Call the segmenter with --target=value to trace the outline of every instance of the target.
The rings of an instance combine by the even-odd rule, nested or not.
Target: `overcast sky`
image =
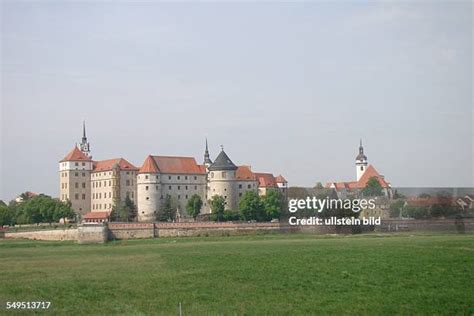
[[[394,3],[341,2],[337,3],[204,3],[198,4],[88,2],[32,2],[2,1],[1,54],[1,170],[0,199],[8,200],[26,190],[58,196],[58,163],[81,137],[82,120],[86,119],[88,135],[95,160],[122,156],[139,167],[148,154],[193,156],[202,163],[205,137],[209,140],[211,156],[215,158],[221,144],[235,164],[250,164],[254,171],[282,173],[292,185],[311,186],[317,182],[355,180],[354,160],[362,137],[369,162],[395,186],[473,186],[472,17],[471,2],[434,1]]]

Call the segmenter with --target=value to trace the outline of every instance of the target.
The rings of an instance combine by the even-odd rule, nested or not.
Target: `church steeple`
[[[91,158],[93,157],[90,154],[90,145],[88,141],[87,140],[86,132],[85,121],[83,121],[83,133],[82,140],[80,146],[81,151],[88,157]]]
[[[368,164],[366,155],[364,153],[364,149],[362,143],[362,139],[360,139],[359,153],[356,158],[356,167],[357,181],[361,178],[366,169]]]
[[[205,143],[206,143],[205,147],[204,160],[204,164],[206,167],[207,169],[212,163],[212,162],[210,158],[208,147],[208,144],[207,137]]]

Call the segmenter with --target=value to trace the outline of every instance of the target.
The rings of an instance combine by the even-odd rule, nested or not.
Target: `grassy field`
[[[180,301],[185,315],[218,314],[228,315],[279,314],[458,314],[474,314],[474,236],[463,235],[413,236],[379,236],[367,235],[342,237],[297,235],[267,235],[246,237],[162,239],[113,242],[103,245],[80,245],[63,242],[52,242],[0,240],[0,301],[23,301],[44,300],[52,302],[52,312],[63,314],[156,314],[177,315]]]

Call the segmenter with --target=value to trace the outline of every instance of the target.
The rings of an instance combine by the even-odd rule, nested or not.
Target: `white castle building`
[[[60,186],[60,200],[65,201],[70,201],[74,210],[81,217],[88,213],[105,216],[110,213],[115,203],[123,201],[128,197],[137,205],[138,221],[153,221],[159,213],[168,194],[181,214],[186,215],[186,204],[189,198],[195,194],[199,195],[203,201],[203,207],[200,213],[207,214],[211,212],[207,202],[215,195],[223,196],[226,202],[226,209],[237,210],[239,201],[246,191],[254,191],[264,196],[268,190],[279,190],[285,194],[287,189],[287,181],[280,175],[275,177],[270,173],[257,173],[252,171],[250,166],[238,166],[233,163],[222,147],[214,162],[210,159],[207,141],[202,165],[198,164],[193,157],[166,156],[148,155],[139,169],[124,158],[118,158],[103,160],[93,160],[91,154],[84,123],[82,140],[79,147],[77,145],[59,162]]]

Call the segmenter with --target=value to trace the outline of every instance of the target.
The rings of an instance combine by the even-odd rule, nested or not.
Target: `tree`
[[[400,199],[398,200],[397,200],[390,205],[390,209],[389,214],[390,212],[390,217],[393,218],[401,217],[405,215],[404,212],[405,201]]]
[[[0,205],[0,227],[6,225],[10,226],[15,224],[15,215],[13,211],[7,206],[3,205]]]
[[[362,194],[365,196],[382,196],[383,194],[383,189],[381,185],[376,177],[371,177],[368,181],[365,187],[362,191]]]
[[[262,199],[264,211],[265,211],[267,219],[271,220],[272,219],[279,218],[281,214],[282,208],[282,196],[280,192],[275,190],[271,190],[266,193],[266,194]]]
[[[170,195],[166,195],[164,201],[163,206],[161,210],[157,216],[158,221],[172,221],[175,216],[175,208],[173,205],[172,200]]]
[[[134,203],[130,198],[129,196],[126,196],[124,203],[123,210],[124,215],[123,215],[126,219],[126,221],[135,221],[137,216],[137,209]]]
[[[247,191],[242,198],[239,203],[239,209],[241,213],[245,220],[253,220],[262,221],[266,219],[266,213],[265,215],[264,205],[256,191]]]
[[[319,189],[317,190],[324,189],[324,187],[322,183],[321,182],[317,182],[314,187],[314,189]]]
[[[226,203],[224,197],[223,197],[219,195],[215,195],[208,201],[209,203],[212,215],[212,218],[217,221],[221,221],[224,220],[224,216],[225,206]]]
[[[188,201],[186,207],[186,209],[189,215],[191,215],[195,220],[198,215],[199,215],[203,204],[202,200],[200,196],[196,194],[194,194]]]

